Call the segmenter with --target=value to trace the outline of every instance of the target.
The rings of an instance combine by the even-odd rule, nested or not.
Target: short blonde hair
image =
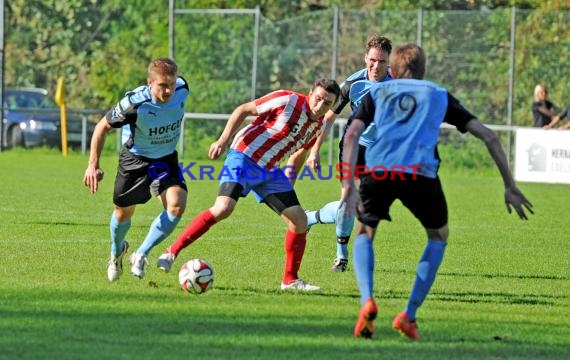
[[[545,98],[548,94],[548,91],[545,85],[543,84],[537,84],[534,89],[534,93],[533,95],[535,100],[539,100],[539,93],[543,90],[545,94]]]
[[[167,75],[172,76],[176,76],[177,74],[178,68],[175,62],[171,59],[167,57],[161,57],[151,61],[148,67],[148,76],[151,77],[155,74]]]

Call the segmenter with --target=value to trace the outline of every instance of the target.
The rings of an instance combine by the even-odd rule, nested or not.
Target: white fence
[[[335,158],[334,155],[338,146],[342,133],[347,122],[347,118],[339,117],[335,120],[334,126],[329,134],[328,143],[328,163],[332,164]],[[184,154],[184,123],[189,120],[191,121],[206,120],[220,120],[227,121],[231,114],[219,114],[197,113],[185,113],[182,128],[181,137],[179,143],[179,154],[181,158]],[[508,132],[512,134],[523,127],[504,125],[492,125],[490,124],[486,126],[495,131],[502,132]],[[511,154],[513,137],[508,135],[508,138],[505,150],[507,154]],[[442,128],[454,129],[453,126],[443,123]],[[509,160],[511,164],[511,156],[508,156]],[[540,131],[547,131],[540,129],[536,129]]]

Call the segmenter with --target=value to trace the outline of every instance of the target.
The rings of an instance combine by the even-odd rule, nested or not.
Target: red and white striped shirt
[[[279,164],[282,160],[295,152],[302,147],[307,148],[311,147],[322,130],[323,116],[316,120],[311,120],[308,97],[296,92],[285,90],[278,90],[255,100],[258,116],[252,122],[237,133],[230,147],[247,155],[258,165],[267,169],[272,169]]]

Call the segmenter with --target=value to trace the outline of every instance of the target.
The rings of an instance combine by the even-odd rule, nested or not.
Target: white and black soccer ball
[[[182,265],[179,274],[179,282],[182,289],[191,293],[200,294],[205,292],[212,287],[214,279],[214,272],[212,267],[206,260],[200,259],[192,259]]]

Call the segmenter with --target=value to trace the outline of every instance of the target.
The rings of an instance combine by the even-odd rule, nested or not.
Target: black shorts
[[[187,187],[179,167],[177,152],[158,159],[152,159],[132,154],[129,150],[123,149],[120,154],[117,173],[115,183],[113,200],[114,204],[121,207],[125,207],[138,204],[144,204],[154,196],[158,196],[169,187],[174,186],[179,186],[187,192]]]
[[[360,177],[361,181],[359,190],[363,205],[363,209],[359,209],[357,217],[360,222],[368,226],[376,228],[381,219],[391,221],[389,210],[393,202],[398,199],[404,204],[421,223],[427,229],[439,229],[448,223],[448,211],[445,196],[439,178],[428,178],[417,174],[415,181],[412,174],[375,172],[374,174],[365,174]],[[401,174],[405,179],[399,178]]]
[[[294,190],[286,192],[272,193],[260,201],[264,203],[279,215],[286,209],[293,206],[300,206],[300,203]],[[237,202],[242,195],[243,187],[242,185],[236,182],[225,182],[220,185],[218,192],[218,196],[226,196],[231,198]]]

